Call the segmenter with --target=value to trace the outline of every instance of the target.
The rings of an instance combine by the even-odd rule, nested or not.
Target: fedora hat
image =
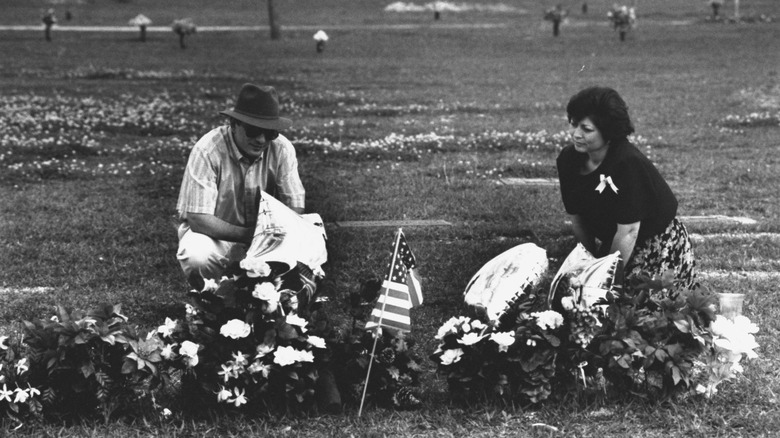
[[[270,86],[265,86],[261,87],[253,84],[247,83],[242,86],[234,108],[220,111],[220,114],[225,115],[246,124],[260,128],[279,131],[289,128],[292,124],[291,120],[279,116],[279,107],[277,94],[274,88]]]

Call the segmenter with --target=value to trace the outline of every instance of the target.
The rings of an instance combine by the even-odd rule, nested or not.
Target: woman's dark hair
[[[587,117],[592,121],[606,142],[623,140],[634,131],[634,127],[630,119],[626,103],[615,90],[607,87],[589,87],[580,91],[569,100],[566,109],[569,122],[576,123]]]

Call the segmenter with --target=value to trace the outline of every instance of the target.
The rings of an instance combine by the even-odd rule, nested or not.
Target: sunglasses
[[[263,134],[266,141],[270,141],[275,139],[279,136],[279,132],[275,130],[271,130],[252,126],[246,124],[242,124],[242,125],[248,138],[256,138]]]

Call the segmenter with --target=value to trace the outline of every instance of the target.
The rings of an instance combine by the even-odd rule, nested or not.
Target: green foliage
[[[365,390],[366,401],[386,408],[405,409],[415,409],[421,406],[419,386],[422,369],[419,358],[410,350],[415,344],[414,340],[400,332],[385,328],[377,335],[375,331],[358,328],[338,337],[332,344],[333,355],[331,361],[335,375],[345,403],[355,406],[359,405]],[[371,351],[375,351],[372,362]],[[371,371],[369,376],[369,363],[371,363]],[[365,381],[368,376],[367,387]]]
[[[80,311],[70,311],[59,305],[55,316],[47,320],[24,321],[25,331],[24,341],[28,349],[28,357],[30,362],[29,381],[41,391],[43,410],[47,415],[69,419],[100,417],[105,421],[120,415],[124,416],[138,414],[142,409],[142,405],[138,403],[143,397],[145,374],[122,370],[126,355],[132,351],[131,344],[139,342],[136,332],[127,322],[119,305],[103,305],[86,312]]]

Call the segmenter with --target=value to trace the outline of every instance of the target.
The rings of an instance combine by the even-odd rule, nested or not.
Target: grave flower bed
[[[596,260],[578,260],[570,265],[566,261],[547,291],[540,287],[545,281],[530,281],[511,295],[504,293],[498,306],[491,302],[491,307],[505,309],[493,318],[483,312],[475,317],[463,316],[453,317],[442,325],[436,336],[440,343],[431,357],[438,366],[438,372],[446,376],[453,399],[465,402],[534,403],[575,393],[587,399],[610,397],[617,398],[635,394],[654,400],[666,400],[687,394],[702,394],[712,398],[721,382],[734,378],[743,371],[741,359],[757,357],[754,335],[759,328],[747,318],[739,315],[731,321],[718,313],[718,295],[700,287],[676,290],[667,277],[645,278],[625,289],[616,286],[614,280],[617,259],[614,255]],[[494,291],[507,291],[495,277],[506,274],[497,271],[490,277]],[[494,301],[499,294],[489,290],[484,293]],[[474,290],[467,290],[467,295],[474,295]],[[502,266],[504,272],[512,271]]]

